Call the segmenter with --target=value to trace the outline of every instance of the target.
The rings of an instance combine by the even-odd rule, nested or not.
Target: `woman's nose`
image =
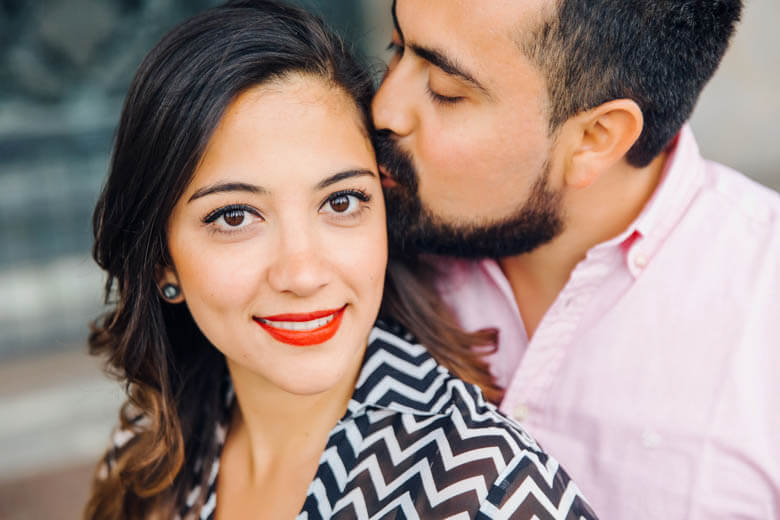
[[[291,230],[283,235],[278,242],[277,250],[272,253],[275,257],[268,272],[268,282],[272,289],[281,293],[287,293],[302,297],[311,296],[330,283],[332,276],[332,270],[325,257],[324,252],[316,239],[307,233]]]

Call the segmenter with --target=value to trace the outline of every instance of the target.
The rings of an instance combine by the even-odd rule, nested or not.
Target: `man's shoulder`
[[[708,161],[706,165],[707,176],[704,183],[677,228],[675,243],[679,253],[689,255],[696,251],[696,256],[710,258],[708,270],[718,276],[730,279],[730,285],[736,287],[741,284],[745,291],[751,291],[756,283],[775,283],[780,280],[780,194],[772,189],[762,185],[739,172],[726,166]]]
[[[739,218],[752,225],[764,227],[768,230],[774,230],[776,234],[780,228],[780,193],[755,181],[742,173],[722,164],[711,161],[705,161],[707,174],[705,185],[702,195],[708,197],[724,211],[723,218]]]

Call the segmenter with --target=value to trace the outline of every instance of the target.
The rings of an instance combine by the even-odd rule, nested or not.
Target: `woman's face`
[[[231,103],[211,139],[190,184],[176,206],[169,221],[168,244],[173,263],[162,281],[179,283],[185,303],[205,336],[226,356],[234,378],[238,372],[294,394],[311,395],[329,390],[341,383],[352,384],[381,301],[387,253],[384,203],[373,151],[354,102],[343,91],[313,77],[297,75],[243,92]]]

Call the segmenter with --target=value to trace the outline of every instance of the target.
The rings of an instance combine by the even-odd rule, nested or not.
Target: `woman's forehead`
[[[297,179],[315,186],[318,177],[330,174],[335,171],[363,168],[375,169],[373,151],[357,106],[347,93],[331,83],[315,77],[299,76],[249,89],[241,94],[231,103],[211,137],[195,174],[189,191],[201,189],[202,185],[225,181],[250,182],[269,188],[280,182],[288,183]]]

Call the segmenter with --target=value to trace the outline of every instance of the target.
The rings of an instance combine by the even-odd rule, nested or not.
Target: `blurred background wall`
[[[39,497],[44,488],[59,518],[77,517],[94,460],[103,449],[121,398],[121,392],[100,374],[97,362],[86,356],[85,340],[88,321],[100,313],[102,276],[89,257],[91,239],[90,214],[107,169],[112,138],[127,86],[142,57],[170,26],[218,1],[205,0],[0,0],[0,518],[12,519],[49,517]],[[780,148],[777,144],[780,105],[780,36],[774,27],[780,19],[780,4],[775,0],[748,0],[744,20],[718,74],[704,92],[691,122],[705,155],[737,168],[773,189],[780,189]],[[389,0],[299,0],[318,10],[380,66],[390,32]]]

